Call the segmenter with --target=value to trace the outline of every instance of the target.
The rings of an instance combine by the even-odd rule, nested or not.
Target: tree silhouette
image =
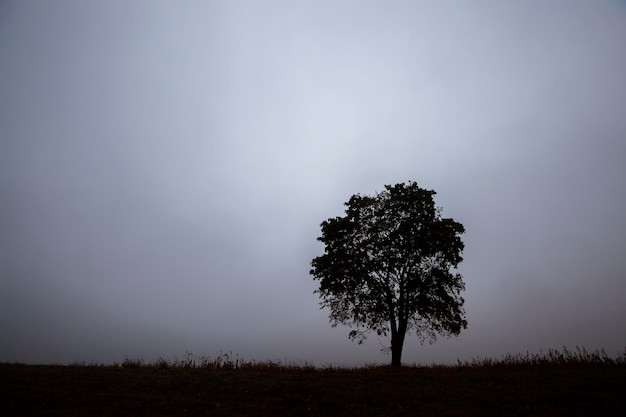
[[[373,331],[380,336],[391,335],[392,366],[400,366],[405,335],[414,331],[422,344],[427,340],[434,343],[438,335],[448,336],[457,335],[467,326],[463,306],[464,300],[459,294],[465,289],[461,274],[452,272],[462,260],[461,254],[464,246],[459,236],[464,232],[464,226],[450,218],[441,218],[441,209],[436,207],[433,198],[435,191],[420,188],[414,181],[393,186],[386,185],[385,190],[373,196],[353,195],[346,204],[345,216],[332,218],[321,223],[322,236],[317,239],[325,244],[325,254],[312,260],[310,272],[319,283],[320,306],[330,308],[330,321],[333,327],[341,323],[350,327],[349,338],[362,343],[368,333]]]

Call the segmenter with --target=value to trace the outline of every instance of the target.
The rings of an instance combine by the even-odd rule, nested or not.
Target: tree
[[[343,323],[351,328],[349,338],[362,343],[371,331],[381,336],[391,335],[392,366],[400,366],[405,335],[414,331],[422,344],[427,340],[434,343],[438,335],[456,336],[467,326],[461,293],[465,288],[461,274],[453,272],[461,261],[464,245],[459,236],[464,232],[464,226],[450,218],[441,218],[441,208],[436,207],[433,198],[436,192],[420,188],[415,182],[386,185],[385,190],[373,196],[353,195],[346,204],[345,216],[332,218],[321,223],[322,236],[317,239],[325,244],[325,254],[312,260],[310,272],[319,283],[320,308],[330,308],[330,322],[333,327]]]

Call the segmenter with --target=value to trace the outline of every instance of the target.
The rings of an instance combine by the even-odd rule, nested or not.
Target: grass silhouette
[[[518,415],[547,416],[626,415],[626,350],[611,358],[604,350],[590,352],[578,348],[572,352],[565,348],[534,354],[506,355],[499,359],[477,358],[451,365],[409,365],[398,368],[373,364],[359,367],[329,365],[317,367],[310,364],[247,361],[231,354],[221,354],[213,358],[188,354],[179,360],[146,362],[140,359],[127,359],[111,365],[76,363],[69,365],[42,365],[0,364],[0,416],[65,416],[69,415],[116,416],[146,415],[155,416],[203,415],[276,416],[291,415],[314,416],[398,416],[429,415],[484,416]]]

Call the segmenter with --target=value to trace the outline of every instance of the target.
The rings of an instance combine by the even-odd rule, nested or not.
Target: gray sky
[[[622,1],[196,1],[62,1],[0,1],[0,360],[33,363],[171,358],[189,353],[212,356],[229,350],[247,359],[356,364],[391,360],[379,350],[389,342],[372,335],[362,347],[347,340],[348,328],[330,328],[327,311],[320,310],[309,262],[324,251],[316,240],[322,220],[342,214],[344,202],[354,193],[371,194],[390,184],[412,180],[434,191],[444,214],[466,225],[464,275],[468,328],[460,337],[423,346],[413,337],[406,340],[403,361],[428,363],[565,347],[605,348],[610,355],[626,347],[625,267],[626,238],[626,3]]]

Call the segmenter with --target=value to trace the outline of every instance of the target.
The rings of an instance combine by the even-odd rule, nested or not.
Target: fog
[[[373,194],[388,185],[411,180],[438,193],[434,198],[445,214],[466,226],[463,273],[468,327],[459,337],[421,346],[415,337],[406,338],[403,362],[431,363],[565,347],[605,348],[611,356],[625,348],[626,163],[626,5],[623,1],[479,2],[380,1],[191,1],[185,2],[1,1],[0,7],[0,361],[33,363],[110,362],[131,358],[177,358],[188,352],[213,357],[223,351],[248,359],[349,365],[389,361],[388,340],[371,336],[362,346],[349,341],[347,327],[331,327],[314,291],[317,284],[309,274],[311,260],[322,253],[320,222],[340,214],[352,194]]]

